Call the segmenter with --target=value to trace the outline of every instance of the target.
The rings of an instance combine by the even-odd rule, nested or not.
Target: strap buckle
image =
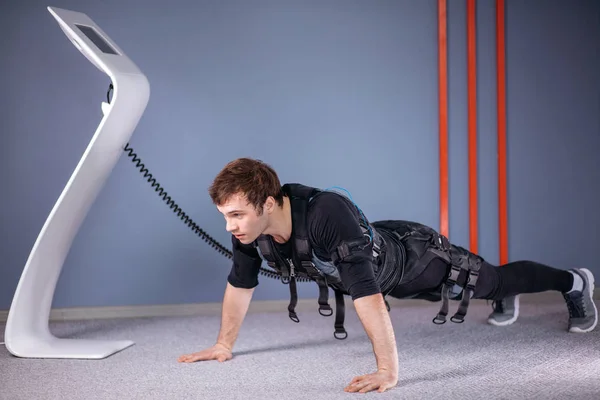
[[[309,276],[316,280],[317,279],[321,277],[322,275],[315,265],[312,261],[301,261],[301,265],[304,270],[306,271]]]
[[[299,323],[299,319],[296,312],[294,311],[289,311],[289,318],[294,322]]]
[[[333,310],[329,304],[327,303],[323,304],[320,304],[318,309],[319,313],[320,314],[327,317],[333,315]],[[328,313],[323,313],[326,311]]]
[[[343,340],[347,338],[348,334],[346,330],[343,327],[339,328],[336,327],[334,334],[334,337],[339,340]]]
[[[450,318],[451,321],[455,323],[463,323],[464,321],[464,315],[458,315],[458,313],[456,314]]]
[[[448,238],[442,234],[436,233],[436,234],[433,239],[435,244],[439,249],[443,251],[447,251],[451,250],[451,245]]]
[[[473,291],[474,291],[478,279],[479,273],[479,271],[477,271],[471,270],[469,274],[468,279],[466,286],[468,290]]]
[[[461,269],[461,268],[455,265],[456,264],[451,264],[451,270],[446,281],[446,285],[450,286],[450,287],[455,285],[458,280]]]

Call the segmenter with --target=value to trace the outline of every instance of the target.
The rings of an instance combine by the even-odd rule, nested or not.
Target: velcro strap
[[[468,268],[469,268],[467,281],[465,290],[463,290],[463,295],[458,309],[455,315],[451,319],[452,322],[458,323],[462,323],[467,313],[468,308],[471,296],[473,295],[477,282],[479,276],[479,272],[481,265],[481,261],[477,260],[474,264],[468,263]]]
[[[440,325],[446,323],[446,317],[448,313],[449,305],[449,292],[452,286],[444,283],[441,294],[442,300],[442,305],[437,315],[432,322]]]
[[[470,290],[464,290],[461,302],[457,311],[451,318],[451,321],[455,323],[463,323],[467,312],[472,291]]]
[[[450,286],[450,287],[457,283],[461,268],[453,264],[451,266],[450,274],[449,272],[446,282],[446,285]]]
[[[339,290],[335,290],[336,304],[336,314],[334,326],[335,328],[334,337],[339,340],[343,340],[347,338],[348,335],[344,327],[345,313],[345,307],[344,294]]]
[[[299,320],[299,319],[295,311],[295,308],[297,304],[297,294],[296,281],[295,277],[292,277],[289,283],[290,285],[290,302],[288,307],[289,315],[290,319],[298,324]]]
[[[319,313],[324,316],[330,316],[333,314],[333,310],[328,302],[329,293],[329,289],[326,282],[325,278],[320,278],[316,280],[319,287],[319,296],[318,300],[319,306]]]
[[[345,261],[348,257],[352,256],[355,251],[361,251],[369,245],[369,240],[362,237],[362,238],[342,243],[337,247],[335,252],[333,252],[331,256],[333,264],[337,266],[341,262]]]

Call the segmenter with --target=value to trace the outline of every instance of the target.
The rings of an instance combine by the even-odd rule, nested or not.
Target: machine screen
[[[107,54],[112,54],[117,55],[118,53],[98,34],[94,28],[88,26],[80,25],[76,24],[77,28],[82,32],[103,52]]]

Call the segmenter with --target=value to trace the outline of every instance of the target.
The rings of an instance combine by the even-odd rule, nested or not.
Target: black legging
[[[531,261],[516,261],[497,267],[484,261],[481,267],[473,298],[494,300],[498,300],[509,296],[524,293],[535,293],[549,291],[567,292],[573,287],[573,275],[569,272]],[[437,257],[426,267],[419,277],[406,285],[401,284],[390,292],[390,297],[405,298],[416,294],[435,291],[440,289],[448,275],[450,267],[447,263]],[[457,284],[463,288],[466,280],[466,271],[461,271]]]

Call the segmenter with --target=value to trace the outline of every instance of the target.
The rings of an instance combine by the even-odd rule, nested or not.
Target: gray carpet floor
[[[439,327],[431,322],[440,304],[410,301],[393,306],[391,313],[399,347],[400,375],[398,386],[384,393],[344,393],[343,388],[356,375],[374,372],[375,362],[370,343],[353,309],[348,309],[346,323],[349,336],[344,342],[332,338],[333,317],[322,317],[315,311],[301,311],[299,325],[291,322],[285,313],[251,313],[247,315],[235,348],[234,358],[224,363],[214,361],[183,364],[176,362],[179,355],[200,350],[213,344],[219,328],[219,316],[124,319],[50,323],[51,331],[58,337],[128,339],[136,341],[134,346],[103,360],[70,360],[22,359],[11,356],[4,346],[0,346],[0,400],[62,399],[311,399],[348,399],[360,396],[382,399],[600,399],[600,328],[588,334],[574,334],[566,332],[567,308],[561,300],[540,304],[523,299],[520,319],[510,327],[494,327],[484,323],[491,306],[482,301],[473,301],[465,324],[448,323]],[[3,336],[4,326],[0,325],[0,342]]]

